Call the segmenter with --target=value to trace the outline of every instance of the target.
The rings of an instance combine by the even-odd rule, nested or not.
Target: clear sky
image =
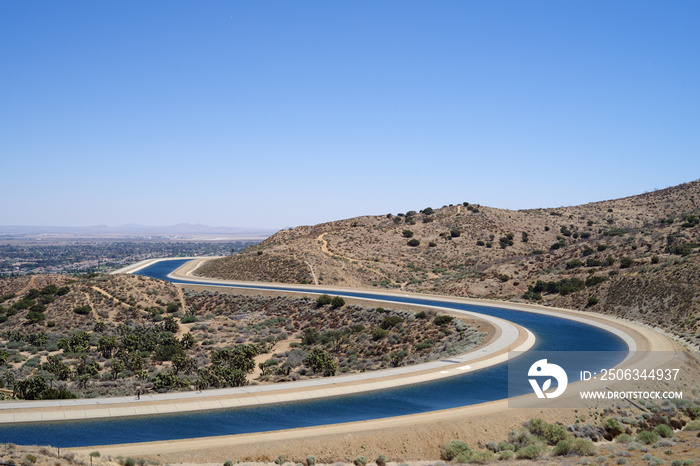
[[[700,179],[700,1],[686,1],[360,1],[21,1],[3,0],[0,11],[0,225],[167,225],[184,222],[223,226],[280,228],[364,215],[394,213],[464,202],[514,209],[571,205],[626,196]]]

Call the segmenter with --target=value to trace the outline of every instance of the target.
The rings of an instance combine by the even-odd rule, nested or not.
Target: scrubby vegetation
[[[0,315],[4,318],[0,326],[0,383],[18,397],[27,399],[84,397],[133,394],[138,390],[168,391],[238,386],[252,382],[269,383],[379,369],[423,362],[467,351],[480,344],[486,334],[463,320],[422,311],[420,315],[407,311],[349,305],[339,296],[322,295],[315,299],[234,295],[215,292],[180,291],[175,285],[144,277],[119,275],[76,278],[49,276],[0,280]],[[41,318],[31,318],[31,313],[41,314]]]

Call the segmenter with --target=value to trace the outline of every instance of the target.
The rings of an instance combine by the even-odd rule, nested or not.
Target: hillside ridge
[[[399,289],[406,291],[520,301],[535,301],[546,304],[618,315],[670,330],[694,343],[698,343],[698,314],[700,307],[700,255],[700,179],[676,186],[618,199],[599,201],[577,206],[520,210],[516,211],[464,203],[380,216],[364,216],[279,231],[261,243],[232,256],[213,261],[197,270],[200,276],[230,279],[313,284],[312,266],[319,284],[363,288]]]

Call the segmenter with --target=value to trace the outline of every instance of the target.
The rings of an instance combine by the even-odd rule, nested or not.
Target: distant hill
[[[143,235],[147,234],[158,235],[215,235],[232,236],[267,237],[276,231],[267,229],[243,228],[215,227],[199,224],[180,223],[175,225],[167,226],[150,226],[134,224],[129,224],[113,227],[102,225],[79,227],[53,226],[0,226],[0,235],[29,235],[48,234],[71,235]]]
[[[618,315],[664,327],[697,342],[700,310],[700,185],[699,181],[625,198],[568,207],[513,211],[464,203],[382,216],[367,216],[280,231],[258,245],[249,248],[236,255],[211,262],[198,270],[201,275],[221,278],[279,282],[314,283],[354,287],[393,289],[418,292],[539,302]]]

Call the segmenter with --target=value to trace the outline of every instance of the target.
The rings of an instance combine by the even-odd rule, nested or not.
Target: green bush
[[[506,461],[512,459],[515,455],[515,453],[511,450],[504,450],[499,453],[499,459],[502,460]]]
[[[466,442],[459,440],[454,440],[440,445],[440,459],[447,461],[451,461],[459,456],[461,457],[468,456],[472,455],[472,450]]]
[[[396,315],[385,318],[380,325],[380,328],[387,330],[396,326],[404,321],[404,319],[398,316],[397,317]]]
[[[593,456],[597,451],[596,447],[590,440],[582,438],[577,438],[572,440],[572,453],[578,454],[580,456]]]
[[[515,455],[517,459],[536,459],[540,457],[545,453],[546,449],[545,445],[537,444],[531,444],[516,451]]]
[[[411,230],[405,229],[407,230],[403,230],[402,235],[403,237],[407,238],[411,238],[414,236],[414,232],[411,231]]]
[[[372,334],[372,340],[377,341],[384,338],[389,334],[388,330],[386,330],[380,327],[377,327],[373,329]]]
[[[315,466],[316,464],[316,457],[313,455],[308,455],[307,458],[307,462],[308,466]]]
[[[599,299],[595,296],[590,296],[587,301],[588,306],[593,306],[599,303]]]
[[[557,445],[559,441],[565,440],[570,436],[563,427],[554,424],[548,423],[538,418],[530,420],[528,427],[531,433],[543,438],[549,445]]]
[[[420,245],[420,241],[417,239],[413,238],[407,242],[407,245],[411,247],[416,247]]]
[[[555,446],[552,452],[553,455],[558,456],[564,456],[568,455],[571,451],[573,447],[573,442],[570,440],[560,440]]]
[[[667,425],[663,424],[661,424],[656,426],[653,430],[653,432],[664,438],[674,438],[675,436],[673,429]]]
[[[323,294],[317,298],[316,301],[316,307],[321,307],[325,305],[331,304],[332,300],[331,296],[327,294]]]
[[[572,269],[580,267],[584,265],[584,264],[581,260],[577,259],[575,259],[568,261],[566,264],[566,269]]]
[[[634,263],[634,261],[629,257],[622,257],[620,260],[620,268],[622,269],[631,267]]]
[[[614,443],[628,444],[632,441],[632,437],[628,434],[626,433],[622,433],[614,438]]]
[[[376,461],[377,466],[386,466],[387,460],[386,456],[381,454],[377,457]]]
[[[224,466],[233,466],[233,464],[232,460],[229,459],[224,462]]]
[[[496,456],[493,452],[486,450],[488,451],[474,451],[471,455],[466,457],[467,461],[462,461],[462,455],[460,455],[455,458],[455,462],[460,463],[468,462],[474,464],[486,464],[490,463],[495,460]]]
[[[696,419],[686,423],[688,424],[684,427],[683,431],[700,431],[700,419]]]
[[[336,296],[332,298],[330,303],[332,308],[335,309],[341,307],[346,304],[343,298],[339,296]]]
[[[77,307],[73,309],[73,312],[80,315],[86,315],[90,313],[92,309],[90,305],[87,305],[83,306]]]
[[[461,231],[457,228],[452,228],[450,231],[450,236],[453,238],[460,237],[461,235]]]
[[[184,324],[193,323],[197,321],[196,317],[191,315],[188,315],[181,318],[181,323]]]
[[[639,442],[648,445],[652,444],[658,441],[659,435],[655,432],[645,430],[638,433],[636,439]]]
[[[449,324],[454,318],[453,316],[445,315],[439,315],[435,317],[434,322],[436,325],[441,326],[445,326]]]

